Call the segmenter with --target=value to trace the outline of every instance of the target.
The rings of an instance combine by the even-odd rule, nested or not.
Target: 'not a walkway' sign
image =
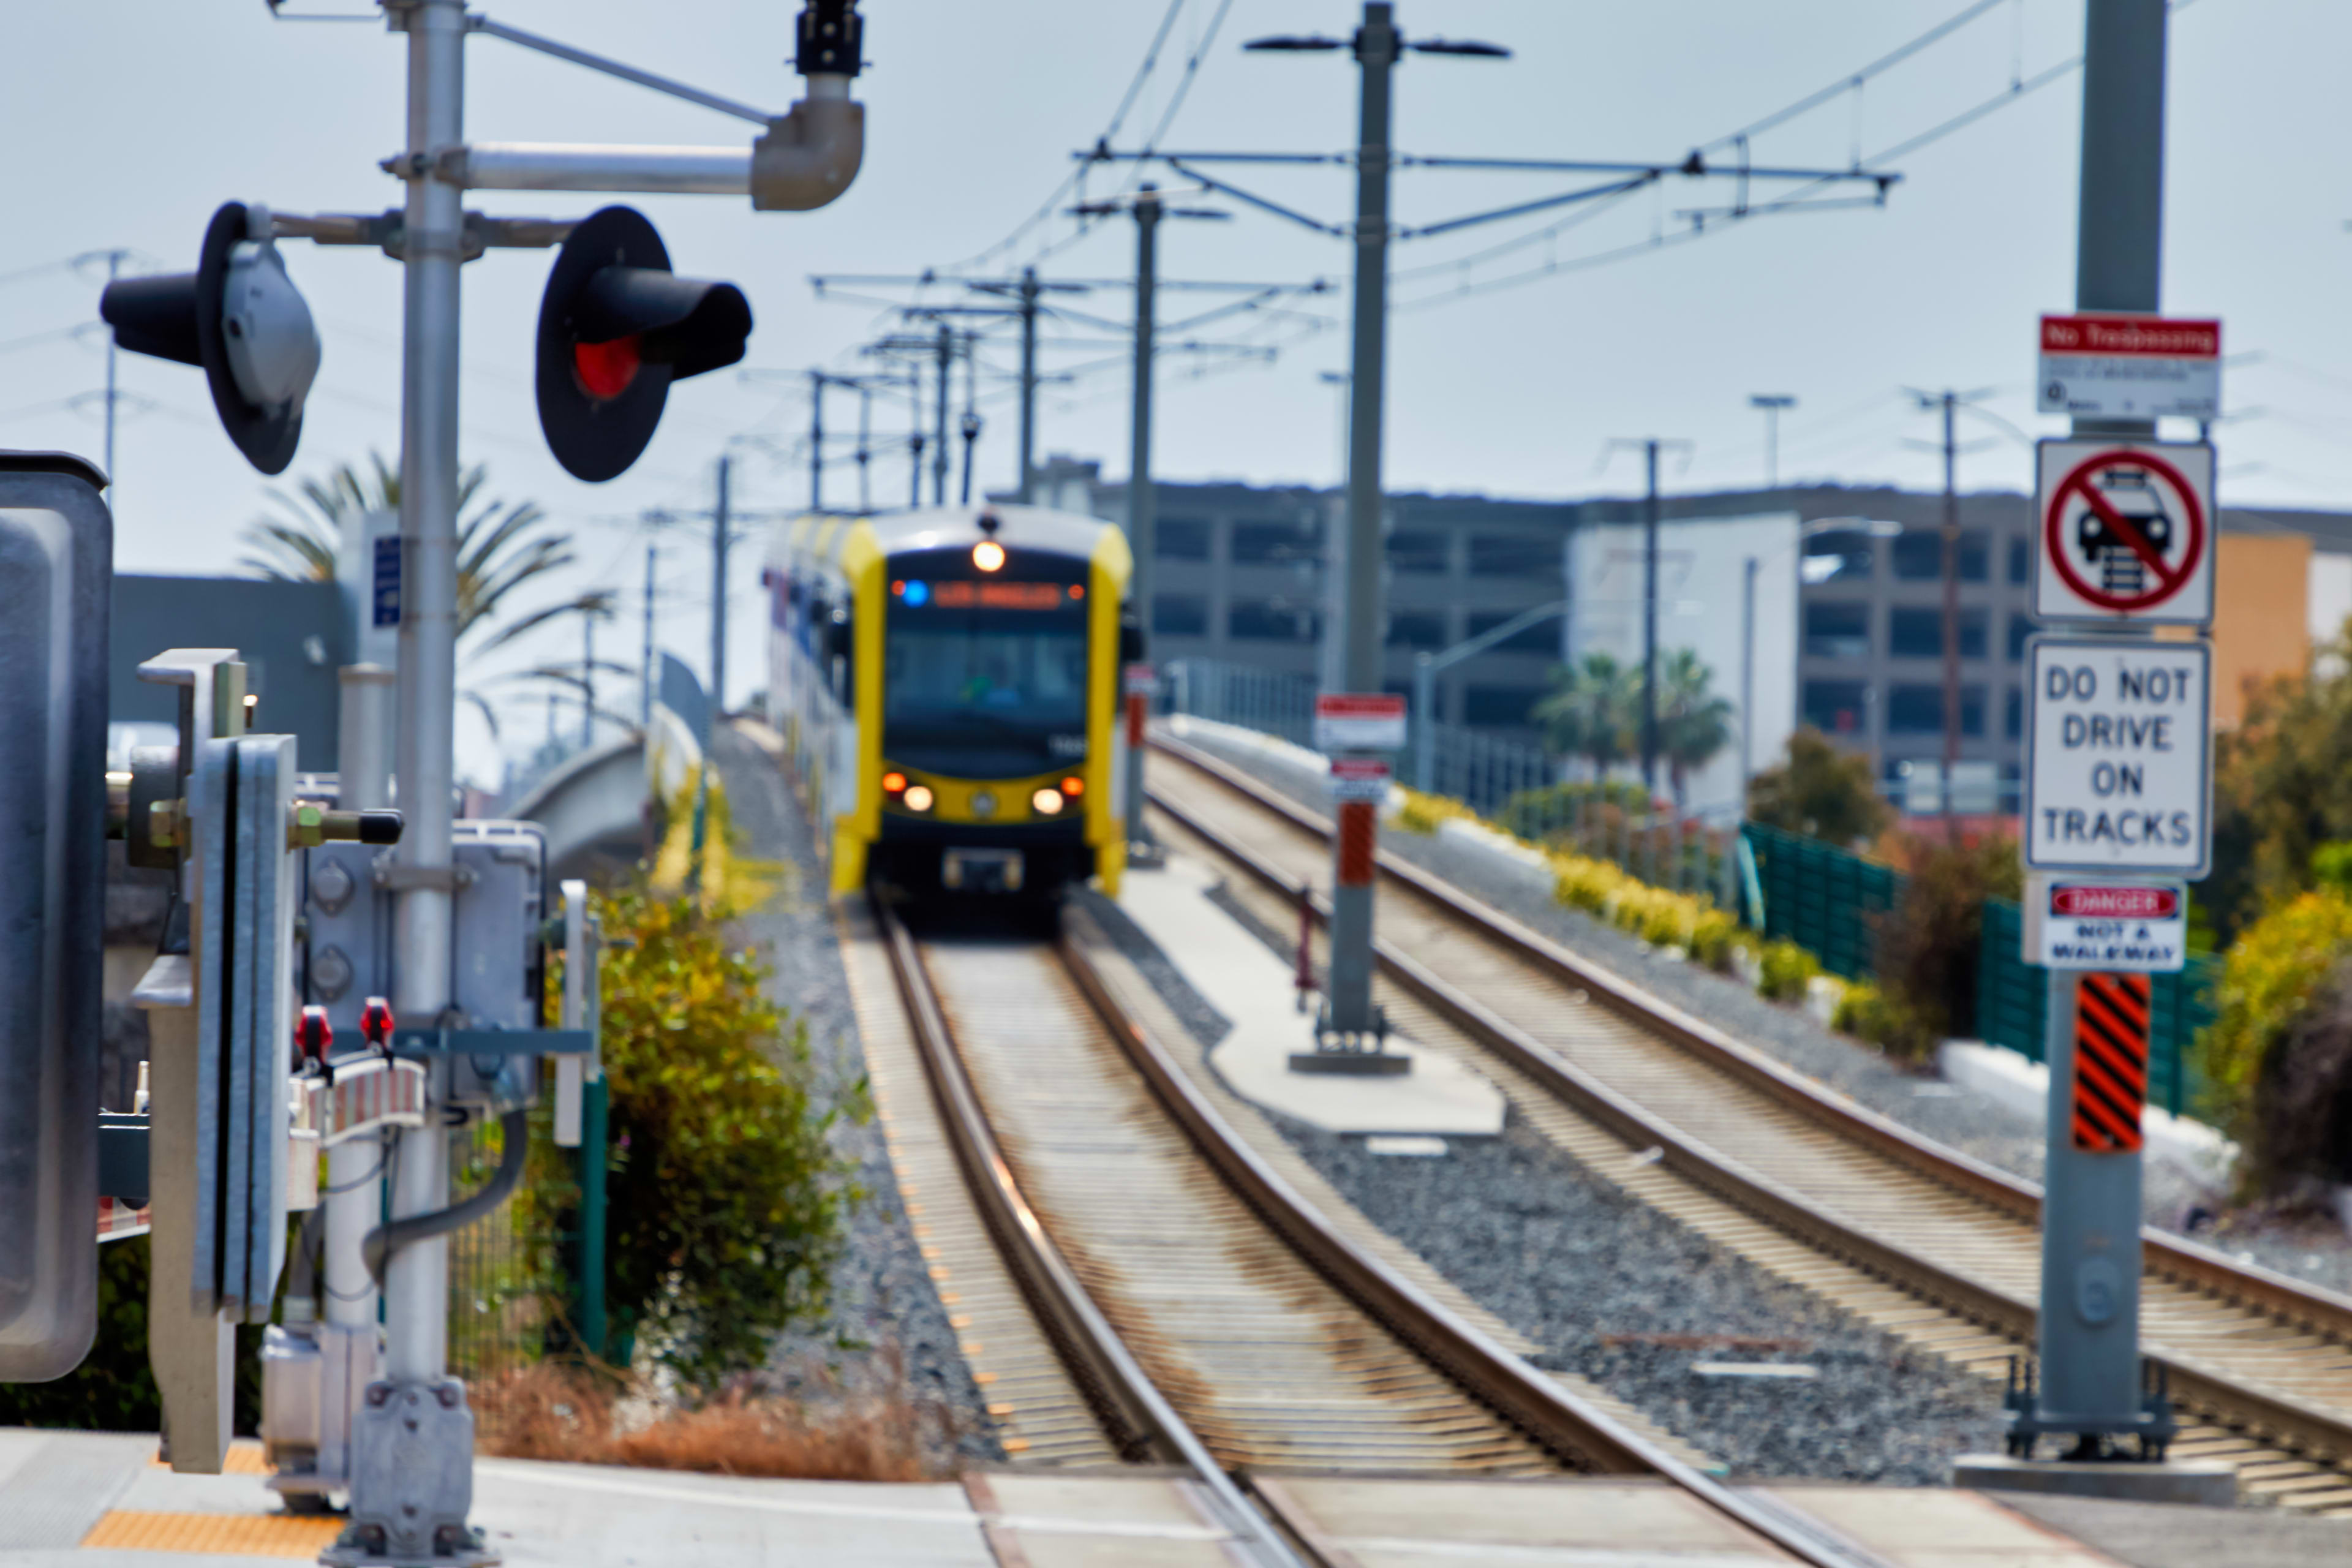
[[[2041,636],[2030,640],[2029,752],[2025,804],[2025,865],[2033,870],[2158,872],[2195,879],[2207,874],[2210,857],[2210,646],[2200,641],[2170,642]]]

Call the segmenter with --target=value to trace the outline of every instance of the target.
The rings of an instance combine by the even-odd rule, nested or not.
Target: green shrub
[[[2257,1089],[2272,1056],[2310,1009],[2315,992],[2352,952],[2352,900],[2331,889],[2303,893],[2278,906],[2241,931],[2225,954],[2216,994],[2217,1017],[2199,1037],[2193,1047],[2207,1088],[2200,1110],[2250,1148],[2260,1144],[2262,1131],[2254,1116]]]
[[[1759,773],[1748,787],[1748,815],[1751,819],[1843,847],[1874,838],[1894,821],[1894,809],[1879,796],[1868,755],[1841,751],[1820,731],[1805,725],[1790,736],[1785,761]]]
[[[1932,1051],[1939,1037],[1925,1027],[1905,1005],[1872,983],[1849,983],[1832,1015],[1832,1027],[1888,1048],[1904,1057],[1921,1057]]]
[[[1769,1000],[1800,1001],[1805,997],[1810,981],[1823,972],[1812,953],[1794,942],[1782,939],[1767,942],[1760,952],[1761,976],[1758,992]]]
[[[1557,840],[1571,834],[1580,805],[1590,811],[1596,806],[1609,808],[1612,827],[1625,813],[1646,813],[1650,805],[1647,788],[1634,781],[1577,781],[1515,793],[1496,814],[1495,825],[1503,831],[1532,843]]]
[[[1987,898],[2017,900],[2022,897],[2022,872],[2014,840],[1997,836],[1969,846],[1915,839],[1908,847],[1910,867],[1899,905],[1871,919],[1874,937],[1874,967],[1892,1014],[1905,1022],[1899,1037],[1871,1037],[1910,1056],[1926,1055],[1942,1038],[1973,1034],[1982,910]]]
[[[692,898],[660,900],[632,892],[600,900],[605,931],[635,942],[606,952],[603,973],[604,1058],[608,1087],[608,1314],[614,1347],[638,1341],[688,1385],[710,1390],[730,1374],[761,1366],[777,1331],[822,1310],[847,1208],[858,1197],[826,1136],[838,1110],[814,1102],[805,1026],[764,995],[765,966],[727,940],[724,910],[706,910]],[[567,1161],[540,1161],[530,1199],[545,1216],[561,1216],[577,1203]]]

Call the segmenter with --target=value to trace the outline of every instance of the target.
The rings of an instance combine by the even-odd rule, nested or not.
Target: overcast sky
[[[1798,397],[1782,427],[1782,478],[1933,485],[1932,424],[1899,388],[1992,388],[1985,405],[2029,435],[2059,428],[2031,408],[2035,315],[2071,305],[2080,74],[2072,72],[1885,166],[1905,176],[1885,206],[1758,217],[1651,250],[1689,208],[1727,205],[1731,183],[1674,182],[1546,236],[1567,209],[1398,247],[1386,468],[1391,488],[1564,498],[1630,489],[1636,463],[1601,464],[1611,437],[1660,434],[1694,443],[1675,488],[1747,487],[1763,477],[1760,392]],[[1047,247],[1046,276],[1110,280],[1132,268],[1132,225],[1050,218],[1003,247],[1108,127],[1165,13],[1162,0],[867,0],[866,163],[853,190],[816,215],[752,214],[744,199],[641,197],[682,272],[740,283],[759,319],[745,367],[680,384],[653,447],[626,477],[601,487],[571,480],[544,451],[531,405],[529,353],[546,253],[499,252],[466,268],[464,447],[504,497],[535,499],[579,539],[579,577],[626,590],[625,617],[599,650],[634,661],[646,509],[707,506],[714,458],[736,441],[739,506],[780,509],[805,500],[806,369],[852,370],[910,289],[811,289],[811,274],[1014,269]],[[100,388],[103,336],[34,338],[93,320],[100,273],[50,265],[88,250],[127,247],[142,268],[186,268],[211,209],[230,198],[295,211],[383,210],[401,194],[374,163],[402,144],[403,43],[377,25],[274,22],[260,0],[88,0],[15,10],[0,83],[15,221],[0,232],[0,444],[100,452]],[[2199,0],[2173,21],[2164,306],[2225,319],[2227,423],[2221,432],[2224,498],[2235,504],[2352,503],[2352,324],[2340,300],[2352,245],[2336,119],[2352,8],[2328,0]],[[1408,34],[1494,40],[1512,60],[1414,57],[1399,72],[1396,143],[1405,153],[1670,161],[1843,79],[1962,9],[1963,0],[1659,0],[1635,7],[1529,0],[1407,0],[1398,16]],[[1160,477],[1328,483],[1337,479],[1348,258],[1341,242],[1214,196],[1233,219],[1164,227],[1167,277],[1342,285],[1196,334],[1277,347],[1273,360],[1175,356],[1163,367],[1156,462]],[[1336,152],[1353,141],[1355,72],[1346,56],[1243,54],[1251,37],[1352,27],[1360,8],[1333,0],[1188,0],[1113,144],[1141,146],[1200,59],[1160,147]],[[117,566],[132,572],[230,573],[268,489],[218,432],[196,371],[123,355]],[[2005,0],[1937,45],[1753,142],[1758,162],[1838,166],[1874,156],[2068,60],[2081,47],[2082,0]],[[494,17],[779,110],[793,100],[791,0],[488,0]],[[374,252],[288,243],[288,263],[316,312],[326,351],[291,479],[397,447],[399,268]],[[483,140],[740,143],[750,126],[480,37],[468,45],[467,132]],[[1125,291],[1073,296],[1048,367],[1083,373],[1045,397],[1039,447],[1126,465],[1127,373],[1108,338],[1132,310]],[[1397,178],[1398,220],[1414,226],[1570,188],[1561,176],[1407,170]],[[703,663],[709,557],[675,537],[663,573],[662,641]],[[1352,181],[1340,168],[1218,172],[1326,221],[1348,216]],[[1003,346],[983,349],[982,485],[1011,481],[1013,428]],[[2029,448],[1988,419],[1960,467],[1967,488],[2023,488]],[[761,683],[755,548],[740,554],[731,699]],[[580,215],[593,199],[479,192],[469,205],[499,214]],[[905,494],[905,458],[894,445],[873,466],[877,500]],[[877,446],[903,435],[904,404],[876,406]],[[486,775],[494,752],[470,717],[464,756]],[[576,657],[576,631],[514,657]],[[1087,194],[1115,193],[1129,172],[1095,168]],[[854,426],[855,399],[835,394],[832,426]],[[829,497],[855,498],[845,447]],[[1518,249],[1465,268],[1460,259],[1525,237]],[[362,0],[297,0],[365,16]],[[1163,321],[1207,302],[1171,294]]]

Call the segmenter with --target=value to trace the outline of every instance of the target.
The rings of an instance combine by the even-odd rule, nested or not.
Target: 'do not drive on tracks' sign
[[[2109,637],[2042,636],[2029,643],[2030,680],[2029,756],[2024,827],[2024,865],[2033,871],[2137,873],[2200,879],[2210,861],[2210,646],[2201,642],[2145,641]]]

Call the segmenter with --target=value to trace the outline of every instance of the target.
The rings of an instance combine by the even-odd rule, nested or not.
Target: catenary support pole
[[[649,542],[646,547],[642,610],[641,678],[640,684],[640,733],[649,732],[655,684],[655,618],[656,580],[658,547]]]
[[[1954,804],[1954,781],[1959,754],[1961,723],[1960,699],[1959,552],[1960,539],[1956,485],[1957,451],[1955,420],[1958,395],[1948,388],[1940,397],[1944,483],[1941,535],[1942,608],[1943,752],[1939,801],[1948,842],[1958,843],[1959,825]]]
[[[583,610],[583,707],[581,745],[583,752],[593,745],[595,711],[593,612]]]
[[[1348,691],[1370,694],[1381,690],[1382,605],[1382,431],[1392,81],[1400,44],[1391,3],[1369,0],[1354,43],[1360,80],[1347,510],[1342,676]],[[1374,1033],[1378,1019],[1371,998],[1373,921],[1372,871],[1378,817],[1370,802],[1338,803],[1326,1028],[1343,1037]]]
[[[1654,796],[1660,742],[1657,707],[1657,619],[1660,506],[1659,478],[1659,440],[1652,437],[1644,442],[1647,484],[1643,521],[1643,578],[1642,703],[1640,741],[1642,773],[1645,788]]]
[[[1156,501],[1151,471],[1152,396],[1155,358],[1156,281],[1156,242],[1162,209],[1156,186],[1147,182],[1140,186],[1131,206],[1137,233],[1136,309],[1134,330],[1127,531],[1132,561],[1131,606],[1148,659],[1156,544]],[[1131,737],[1124,784],[1123,812],[1129,843],[1145,842],[1143,826],[1145,749]]]
[[[822,370],[814,370],[810,373],[812,399],[810,439],[811,511],[821,513],[824,510],[823,494],[824,445],[823,410],[824,391],[828,378]]]
[[[715,730],[725,706],[729,574],[728,561],[731,529],[730,497],[731,457],[722,454],[717,462],[713,539],[713,580],[711,607],[711,632],[709,714]]]
[[[1748,784],[1754,775],[1754,690],[1756,589],[1760,560],[1751,555],[1744,560],[1741,619],[1742,654],[1740,710],[1740,800],[1743,816]]]
[[[937,331],[936,363],[938,382],[933,455],[933,501],[936,506],[945,506],[950,459],[948,440],[952,358],[954,351],[953,328],[942,321]]]
[[[858,507],[861,517],[872,510],[869,485],[871,387],[862,377],[856,384],[859,395],[859,417],[857,441],[855,456],[858,479]]]
[[[925,442],[921,384],[921,371],[919,362],[910,362],[908,369],[908,395],[910,402],[910,508],[919,509],[921,504],[922,479]]]
[[[1034,268],[1024,268],[1018,289],[1021,331],[1018,500],[1024,504],[1034,504],[1034,442],[1037,381],[1037,311],[1040,290]]]
[[[2049,1079],[2038,1346],[2040,1373],[2035,1415],[2045,1425],[2083,1434],[2133,1429],[2143,1408],[2138,1343],[2142,1160],[2137,1153],[2090,1153],[2074,1149],[2070,1130],[2077,989],[2075,974],[2053,970],[2048,983],[2045,1052]],[[2160,306],[2167,0],[2087,0],[2075,305],[2081,310],[2155,312]],[[2075,420],[2075,435],[2152,438],[2154,423]]]

